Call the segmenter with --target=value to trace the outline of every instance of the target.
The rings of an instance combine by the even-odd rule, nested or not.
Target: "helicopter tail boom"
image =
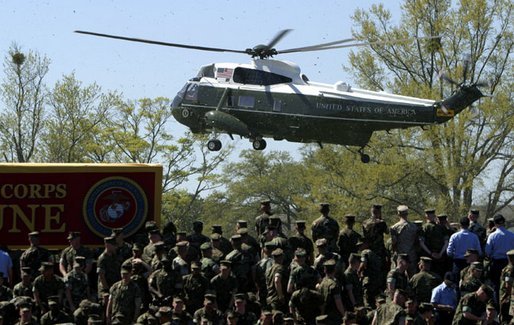
[[[435,103],[435,105],[438,109],[440,107],[443,111],[447,112],[451,111],[453,115],[458,113],[464,109],[472,104],[480,98],[485,97],[479,89],[478,90],[478,85],[474,84],[469,86],[463,86],[455,93],[451,96],[441,101]]]

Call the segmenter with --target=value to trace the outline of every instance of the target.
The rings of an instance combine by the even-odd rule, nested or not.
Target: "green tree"
[[[49,59],[33,51],[23,53],[18,45],[14,44],[9,50],[4,62],[4,79],[0,89],[4,105],[0,112],[0,149],[2,153],[1,159],[8,162],[29,162],[35,155],[42,130],[44,126],[44,112],[47,96],[47,89],[43,80],[48,72],[50,63]]]
[[[109,120],[115,107],[120,104],[120,96],[113,92],[104,94],[99,86],[95,83],[85,86],[77,79],[73,73],[64,77],[56,83],[49,97],[49,110],[45,133],[42,140],[44,156],[40,157],[42,161],[68,163],[105,161],[105,155],[99,155],[104,158],[95,159],[94,155],[99,152],[94,150],[102,143],[97,137],[105,127],[105,121]]]
[[[355,22],[354,36],[359,39],[371,41],[388,41],[416,36],[442,35],[442,39],[430,40],[419,40],[403,43],[377,43],[350,55],[351,69],[360,84],[377,89],[385,89],[400,94],[439,99],[450,95],[459,86],[441,81],[436,76],[438,72],[445,71],[449,77],[459,82],[472,83],[479,81],[488,81],[489,85],[481,88],[485,93],[490,92],[494,97],[482,99],[474,108],[466,110],[444,125],[429,127],[425,130],[413,129],[392,132],[392,136],[377,131],[370,144],[377,161],[369,168],[364,167],[359,177],[370,184],[365,193],[371,198],[380,198],[392,204],[398,201],[420,207],[420,203],[434,205],[449,212],[453,216],[460,215],[472,205],[478,187],[491,180],[495,185],[485,191],[487,210],[489,216],[514,200],[512,181],[513,136],[512,65],[510,58],[513,47],[513,4],[510,0],[476,1],[463,0],[453,5],[449,0],[406,0],[402,6],[403,11],[398,26],[394,24],[391,14],[383,5],[375,5],[368,11],[358,10],[353,17]],[[352,177],[346,174],[336,183],[347,190],[351,187]]]

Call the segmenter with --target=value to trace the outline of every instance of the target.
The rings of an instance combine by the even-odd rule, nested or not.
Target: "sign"
[[[11,248],[19,248],[28,246],[27,234],[33,231],[39,231],[41,245],[52,248],[60,248],[68,245],[67,235],[71,231],[81,231],[81,243],[87,245],[103,245],[103,237],[110,236],[112,228],[123,228],[125,237],[133,235],[149,220],[160,221],[162,166],[149,164],[0,164],[0,234],[1,242]]]

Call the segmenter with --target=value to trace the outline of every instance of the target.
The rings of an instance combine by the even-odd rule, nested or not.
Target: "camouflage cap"
[[[276,257],[281,256],[282,256],[284,252],[283,251],[281,248],[277,248],[274,250],[273,251],[271,255]]]
[[[433,261],[432,258],[426,256],[422,256],[421,258],[420,256],[420,261],[422,261],[426,263],[431,263]]]
[[[306,250],[302,248],[297,248],[295,252],[295,256],[301,257],[305,257],[307,254]]]
[[[468,249],[467,249],[464,255],[466,257],[471,255],[472,254],[479,255],[478,250],[476,249],[470,248]]]
[[[399,214],[403,214],[408,213],[408,211],[409,209],[407,205],[399,205],[397,208],[398,215]]]
[[[212,233],[210,236],[211,240],[215,241],[219,241],[220,240],[222,236],[218,233]]]
[[[509,256],[514,256],[514,249],[510,249],[512,250],[507,251],[506,255]]]
[[[237,225],[238,223],[239,227],[243,228],[247,228],[248,222],[245,220],[239,219],[241,220],[237,220]]]
[[[107,244],[115,245],[116,243],[116,238],[114,237],[105,237],[104,239],[104,243]]]
[[[317,240],[316,239],[315,245],[318,247],[323,247],[327,245],[327,240],[325,238],[321,238]]]
[[[40,267],[39,270],[39,271],[52,270],[54,269],[54,264],[50,262],[42,262]]]
[[[471,262],[470,268],[475,269],[482,271],[483,271],[484,268],[482,263],[477,261],[472,263]]]
[[[123,228],[112,228],[111,233],[112,236],[116,236],[122,234],[123,232]]]
[[[435,214],[435,209],[433,208],[427,208],[424,210],[425,214]]]
[[[488,296],[488,298],[492,298],[494,295],[494,290],[489,285],[483,284],[480,286],[480,290],[481,288]]]
[[[248,229],[246,228],[241,228],[237,230],[237,234],[242,235],[247,235],[248,233]]]
[[[71,233],[70,231],[67,237],[68,240],[70,240],[81,237],[81,232],[76,231],[72,231]]]
[[[32,231],[34,232],[31,232],[27,235],[30,237],[37,237],[41,234],[37,231]]]
[[[201,243],[200,248],[201,250],[205,250],[212,249],[212,244],[210,242],[206,242],[202,244]]]

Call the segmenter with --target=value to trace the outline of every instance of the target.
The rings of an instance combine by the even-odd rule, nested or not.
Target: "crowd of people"
[[[81,244],[80,232],[69,232],[69,246],[61,251],[58,259],[38,243],[41,235],[37,230],[27,235],[30,245],[19,258],[20,283],[13,283],[18,270],[7,251],[0,250],[0,324],[237,324],[510,324],[514,314],[512,284],[514,280],[514,234],[505,228],[505,218],[499,214],[490,220],[487,229],[479,223],[479,210],[472,210],[455,225],[449,223],[446,215],[436,215],[434,208],[425,210],[425,221],[409,221],[409,208],[403,204],[397,207],[398,222],[389,227],[383,219],[380,205],[372,205],[370,217],[360,221],[362,234],[355,230],[356,216],[347,214],[340,223],[330,216],[330,204],[320,204],[320,216],[312,224],[308,235],[306,222],[298,219],[287,237],[280,216],[272,214],[270,200],[262,200],[260,215],[250,222],[238,220],[231,234],[225,238],[221,226],[213,225],[210,233],[204,234],[203,223],[195,220],[192,232],[177,231],[172,221],[161,228],[151,221],[145,224],[146,237],[126,243],[122,228],[112,229],[112,236],[104,238],[104,249],[96,254]]]

